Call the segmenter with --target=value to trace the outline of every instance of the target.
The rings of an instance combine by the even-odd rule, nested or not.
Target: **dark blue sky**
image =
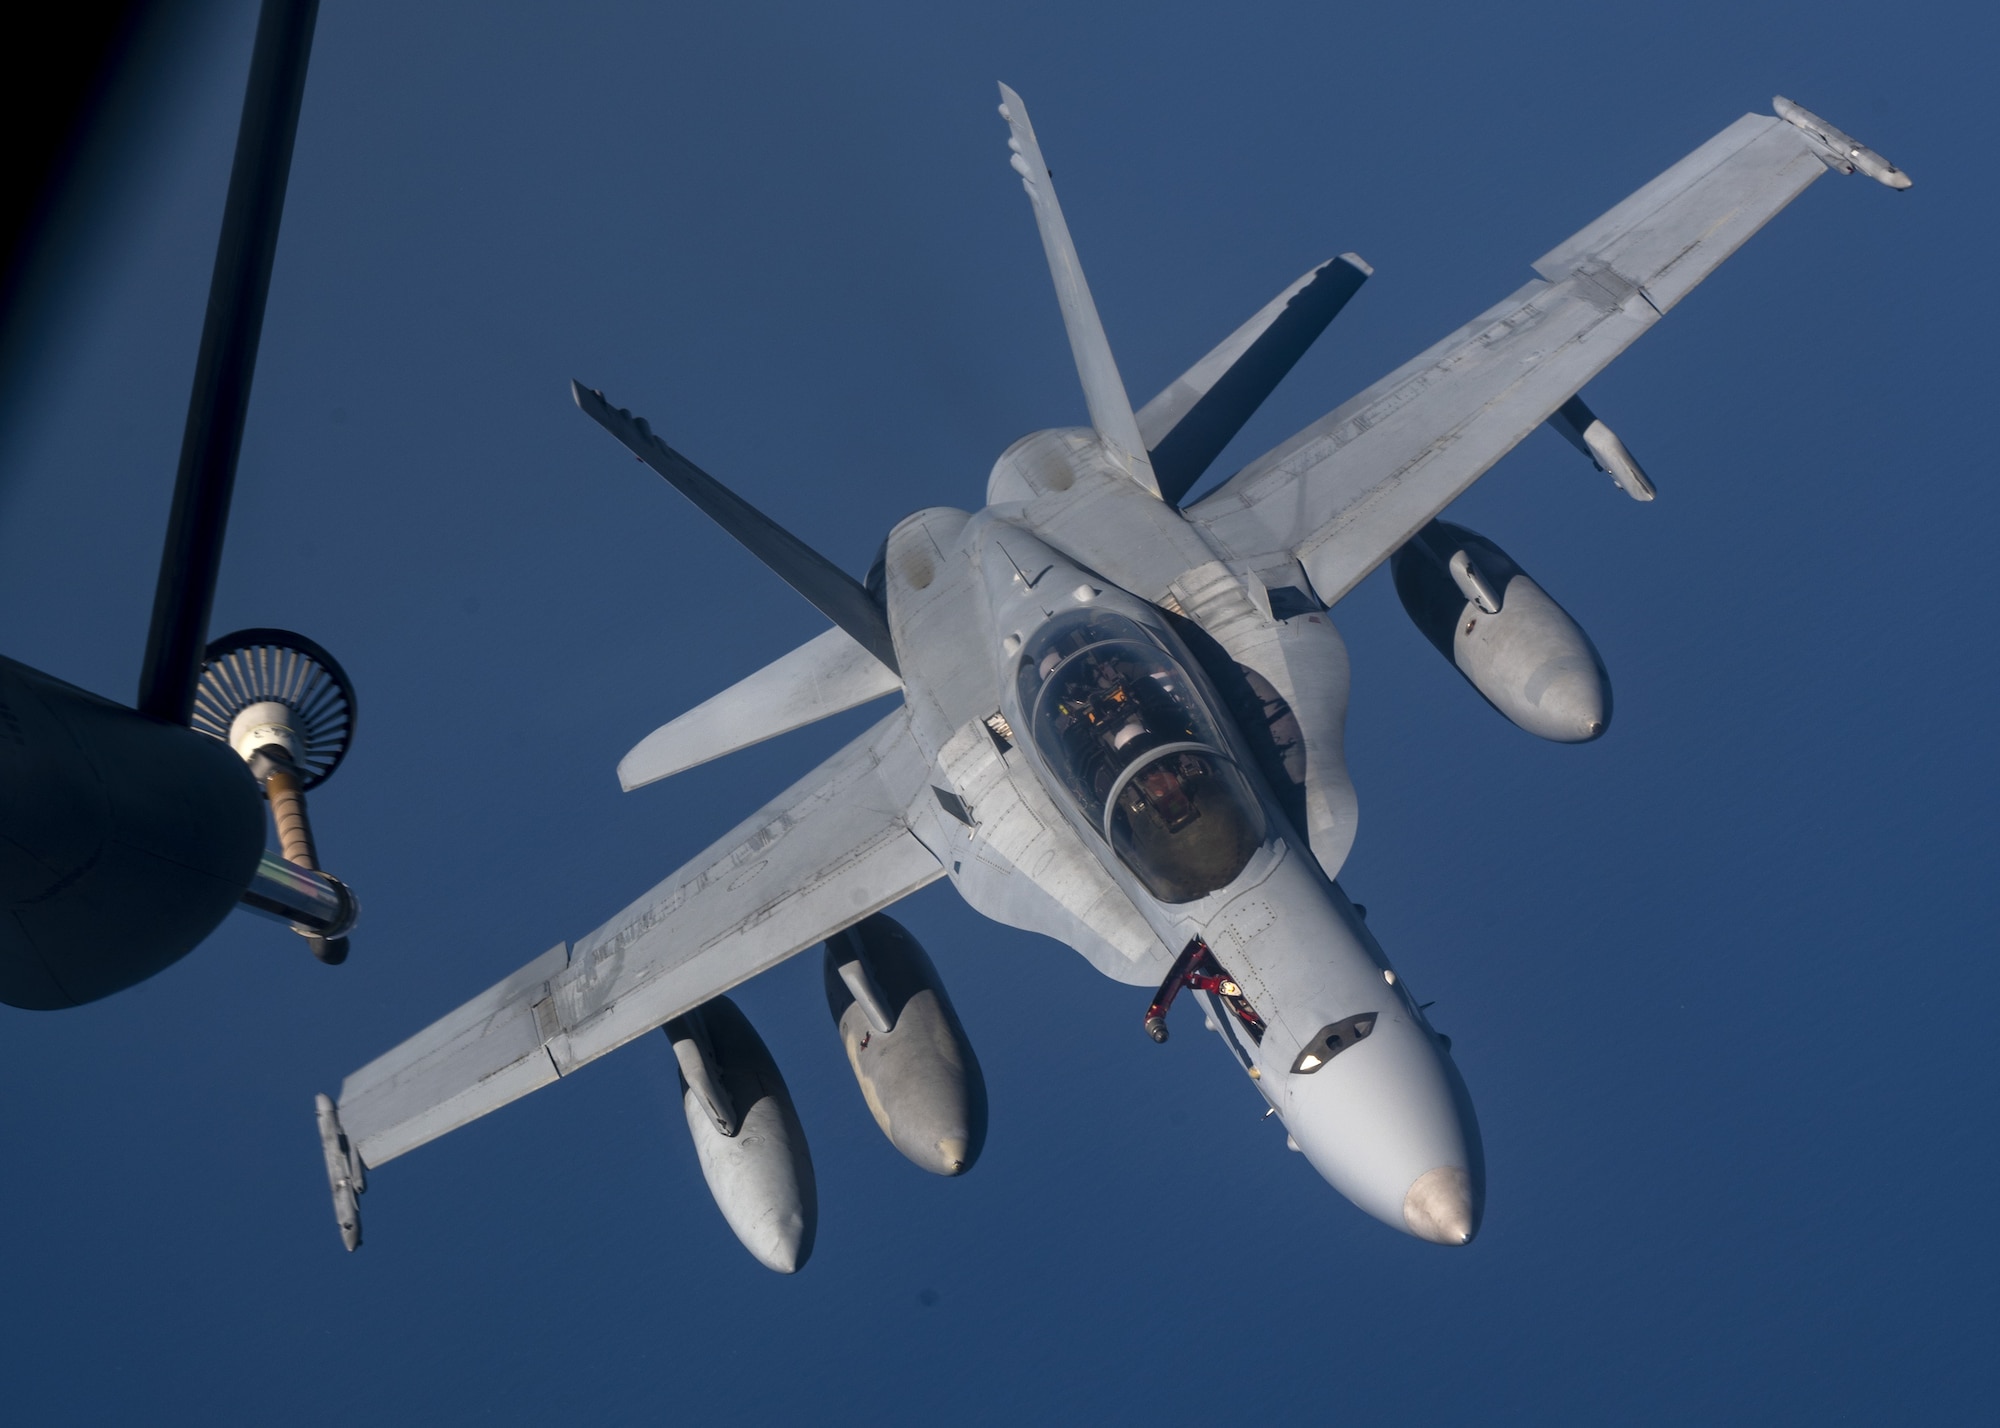
[[[326,859],[367,905],[350,964],[324,969],[282,928],[240,917],[154,983],[79,1012],[0,1014],[0,1221],[8,1225],[0,1408],[10,1422],[1594,1422],[1952,1421],[1991,1411],[1995,1260],[1994,473],[1994,20],[1974,5],[1003,6],[457,7],[352,4],[322,14],[214,627],[290,625],[333,648],[360,685],[359,743],[314,807]],[[1029,101],[1129,387],[1141,401],[1314,261],[1351,247],[1378,272],[1220,467],[1239,465],[1519,284],[1535,257],[1745,111],[1783,92],[1874,144],[1917,180],[1902,197],[1857,177],[1820,182],[1589,390],[1662,489],[1642,508],[1539,432],[1453,508],[1523,563],[1594,635],[1618,690],[1612,732],[1583,749],[1539,744],[1485,708],[1406,621],[1382,572],[1338,608],[1356,669],[1350,740],[1363,822],[1344,881],[1457,1048],[1491,1164],[1486,1229],[1467,1252],[1442,1252],[1366,1220],[1292,1155],[1212,1038],[1145,1039],[1142,993],[1101,980],[1065,948],[980,921],[940,884],[897,909],[937,959],[988,1074],[993,1132],[970,1177],[939,1182],[893,1153],[852,1085],[808,954],[739,994],[791,1081],[820,1171],[820,1245],[795,1280],[764,1272],[731,1239],[699,1179],[662,1038],[640,1043],[375,1175],[359,1255],[340,1252],[310,1117],[311,1095],[552,944],[584,933],[865,725],[860,713],[626,796],[612,767],[652,727],[816,632],[820,619],[574,410],[564,384],[580,376],[857,573],[891,523],[923,504],[979,505],[990,461],[1018,434],[1084,418],[1040,252],[993,107],[1002,77]],[[0,434],[0,649],[89,688],[132,697],[254,18],[242,4],[206,35],[15,429]]]

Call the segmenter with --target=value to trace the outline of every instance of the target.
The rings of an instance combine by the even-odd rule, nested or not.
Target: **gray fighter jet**
[[[353,1249],[365,1173],[656,1029],[667,1032],[682,1074],[684,1106],[705,1176],[730,1226],[762,1263],[789,1273],[810,1255],[816,1218],[812,1161],[770,1052],[723,992],[820,942],[830,1009],[871,1110],[898,1150],[940,1175],[964,1172],[984,1141],[986,1097],[978,1066],[932,963],[882,909],[942,877],[985,916],[1065,942],[1107,977],[1149,990],[1133,1026],[1165,1041],[1169,1006],[1183,989],[1318,1173],[1366,1213],[1428,1242],[1464,1245],[1480,1228],[1485,1172],[1473,1107],[1449,1049],[1337,880],[1356,831],[1357,804],[1342,753],[1350,662],[1328,610],[1385,559],[1416,624],[1500,712],[1535,735],[1569,743],[1598,738],[1612,715],[1606,670],[1583,630],[1494,543],[1437,515],[1540,423],[1550,422],[1634,499],[1655,494],[1640,466],[1578,390],[1824,171],[1861,172],[1899,190],[1910,180],[1873,151],[1789,101],[1739,120],[1535,263],[1530,282],[1186,507],[1179,504],[1204,470],[1371,272],[1351,253],[1314,268],[1140,409],[1129,403],[1022,100],[1002,86],[1008,146],[1039,226],[1092,424],[1026,435],[993,465],[982,511],[929,507],[898,522],[859,583],[720,485],[598,392],[574,386],[577,405],[792,584],[834,627],[648,736],[618,766],[629,790],[898,690],[894,712],[594,932],[554,947],[490,990],[350,1076],[317,1110],[339,1225]]]

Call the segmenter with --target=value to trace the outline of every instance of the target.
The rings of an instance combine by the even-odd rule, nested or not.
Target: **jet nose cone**
[[[1428,1027],[1392,1004],[1368,1035],[1316,1070],[1289,1073],[1279,1084],[1286,1094],[1285,1126],[1316,1171],[1365,1213],[1396,1229],[1436,1243],[1465,1244],[1476,1234],[1483,1204],[1484,1168],[1476,1120],[1458,1072]]]
[[[1465,1169],[1455,1166],[1439,1166],[1421,1175],[1410,1187],[1403,1204],[1403,1219],[1410,1233],[1419,1238],[1442,1245],[1465,1245],[1477,1234],[1482,1206],[1471,1177]]]

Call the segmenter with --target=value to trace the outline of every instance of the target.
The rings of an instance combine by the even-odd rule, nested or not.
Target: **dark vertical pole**
[[[188,414],[139,695],[139,711],[158,719],[185,724],[191,711],[200,655],[205,644],[318,7],[317,0],[266,0],[262,7]]]

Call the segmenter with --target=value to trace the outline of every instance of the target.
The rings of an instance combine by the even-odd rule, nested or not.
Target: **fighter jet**
[[[1342,750],[1350,661],[1329,610],[1385,560],[1412,620],[1495,708],[1530,734],[1579,744],[1602,736],[1613,712],[1604,662],[1577,623],[1492,541],[1438,514],[1537,426],[1549,422],[1634,499],[1653,499],[1652,481],[1579,390],[1822,173],[1860,171],[1897,190],[1911,181],[1879,155],[1793,103],[1743,117],[1536,262],[1529,282],[1192,503],[1181,504],[1199,477],[1372,271],[1351,252],[1316,266],[1141,408],[1130,404],[1025,105],[1001,86],[1010,160],[1033,206],[1091,423],[1031,433],[999,455],[980,511],[932,506],[897,523],[858,582],[714,480],[600,392],[572,384],[578,407],[755,553],[828,618],[832,628],[651,734],[618,767],[630,790],[895,691],[901,702],[874,726],[595,931],[564,943],[360,1070],[316,1107],[338,1224],[354,1249],[366,1173],[660,1028],[671,1041],[700,1164],[727,1222],[759,1261],[788,1273],[806,1262],[817,1229],[813,1169],[796,1113],[769,1050],[724,992],[821,942],[830,1010],[874,1117],[905,1156],[945,1176],[970,1168],[986,1133],[982,1075],[933,963],[882,910],[941,878],[986,917],[1067,943],[1103,975],[1135,987],[1132,1030],[1167,1040],[1169,1006],[1185,991],[1296,1148],[1337,1191],[1381,1222],[1436,1245],[1467,1245],[1480,1229],[1486,1177],[1474,1108],[1450,1049],[1338,880],[1356,833],[1357,802]]]

